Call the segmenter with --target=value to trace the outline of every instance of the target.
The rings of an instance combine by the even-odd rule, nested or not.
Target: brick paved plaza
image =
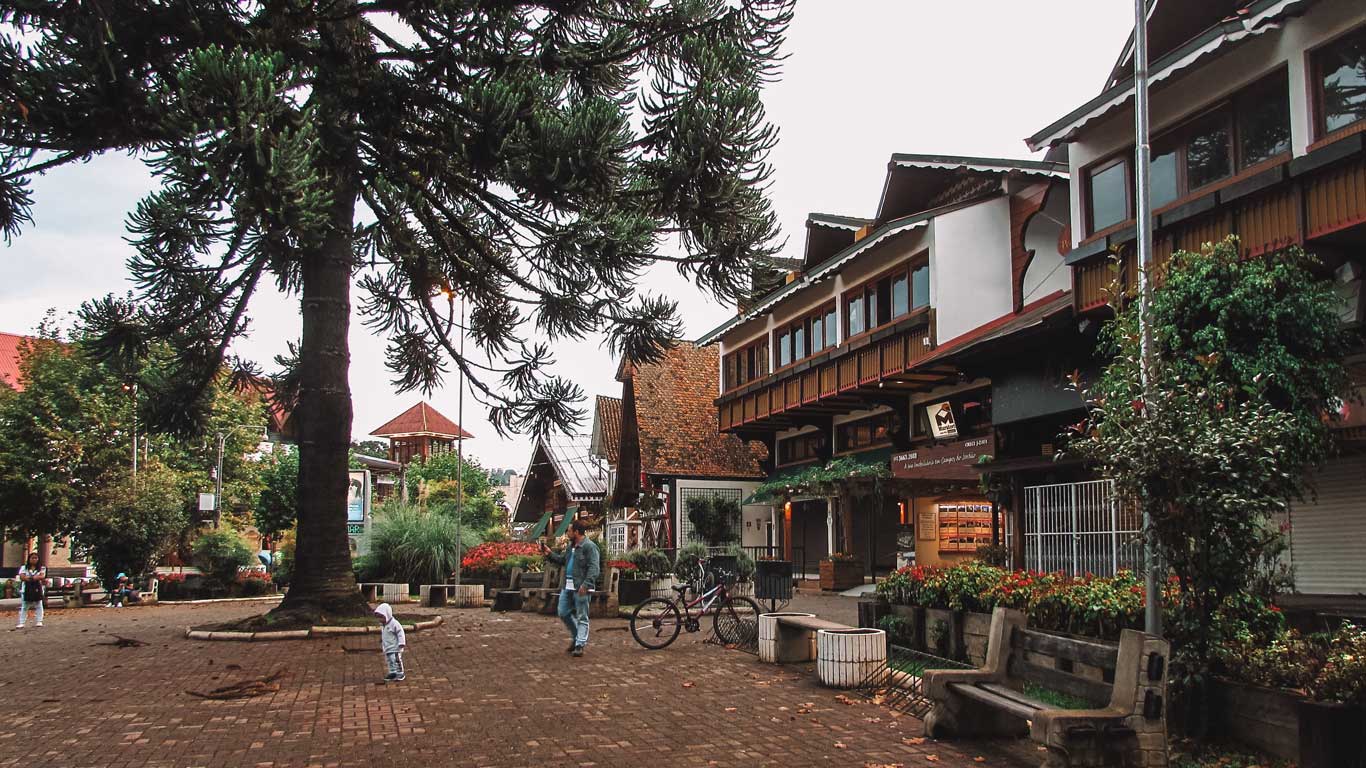
[[[847,705],[804,669],[766,667],[747,654],[701,643],[702,634],[683,637],[666,651],[648,652],[634,645],[624,620],[596,621],[589,655],[575,660],[564,654],[563,629],[553,617],[446,610],[444,627],[409,636],[408,681],[395,685],[376,684],[384,672],[375,637],[264,643],[193,642],[183,639],[184,626],[226,620],[264,610],[259,604],[52,610],[44,629],[5,633],[0,692],[6,707],[0,722],[0,765],[177,768],[197,766],[643,766],[986,765],[1019,767],[1038,763],[1033,746],[1020,743],[939,743],[921,740],[921,723],[858,698]],[[286,670],[277,693],[245,700],[211,701],[187,694],[267,674],[278,666]],[[146,646],[125,648],[103,645],[113,634],[145,641]]]

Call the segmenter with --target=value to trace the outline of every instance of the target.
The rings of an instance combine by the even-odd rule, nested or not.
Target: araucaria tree
[[[1307,472],[1325,460],[1331,447],[1331,420],[1350,383],[1342,362],[1348,340],[1339,321],[1331,282],[1318,276],[1321,265],[1298,250],[1245,258],[1234,238],[1197,253],[1177,252],[1157,277],[1147,317],[1152,336],[1148,387],[1141,382],[1140,302],[1130,300],[1102,332],[1102,347],[1111,358],[1089,393],[1090,417],[1069,449],[1091,460],[1115,483],[1122,498],[1141,507],[1151,517],[1151,533],[1161,559],[1178,581],[1168,630],[1178,650],[1175,672],[1196,703],[1222,637],[1238,620],[1235,602],[1255,584],[1259,570],[1280,544],[1275,517],[1306,491]]]
[[[637,293],[635,281],[652,263],[668,261],[719,299],[741,295],[753,261],[773,255],[777,224],[764,193],[775,132],[765,119],[759,90],[774,75],[793,0],[584,0],[580,2],[457,0],[139,0],[67,4],[0,0],[0,227],[12,238],[29,222],[33,174],[115,150],[145,156],[161,185],[130,214],[131,270],[142,291],[137,312],[108,307],[97,316],[110,352],[156,337],[172,342],[179,364],[155,398],[166,406],[160,426],[189,430],[231,340],[245,331],[252,295],[265,279],[300,297],[302,336],[281,383],[296,396],[300,454],[298,545],[294,582],[280,612],[363,611],[353,581],[344,523],[351,410],[347,340],[352,282],[360,285],[367,322],[390,339],[387,362],[402,389],[431,389],[455,366],[463,372],[499,430],[547,430],[580,420],[578,387],[547,372],[553,341],[604,331],[614,352],[637,363],[655,358],[680,329],[671,300]],[[456,303],[468,307],[468,336],[478,352],[458,355]]]

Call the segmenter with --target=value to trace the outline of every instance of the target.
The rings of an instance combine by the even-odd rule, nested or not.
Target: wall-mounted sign
[[[364,522],[368,496],[365,480],[366,472],[362,471],[349,471],[349,480],[347,504],[347,522]]]
[[[939,402],[925,406],[932,435],[937,439],[952,439],[959,435],[953,410],[950,401]]]
[[[929,505],[918,513],[916,525],[916,534],[919,539],[929,541],[935,540],[938,536],[938,519],[937,510],[933,505]]]
[[[947,480],[976,480],[979,474],[972,469],[982,455],[990,455],[995,453],[994,434],[936,446],[929,446],[893,455],[891,459],[892,476],[897,478]]]

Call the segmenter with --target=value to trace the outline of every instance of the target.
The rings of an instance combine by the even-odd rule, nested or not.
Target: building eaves
[[[893,155],[890,162],[890,166],[951,170],[961,169],[981,173],[1008,173],[1012,172],[1033,175],[1044,175],[1055,178],[1067,179],[1069,174],[1065,164],[1046,161],[1024,160],[1020,159],[941,155],[907,154],[898,153]]]
[[[1218,52],[1226,52],[1230,47],[1275,28],[1271,23],[1298,9],[1309,4],[1315,0],[1258,0],[1249,5],[1245,14],[1215,26],[1150,65],[1150,83],[1154,85],[1181,72],[1203,59]],[[1132,81],[1115,85],[1024,141],[1033,152],[1069,139],[1086,124],[1106,114],[1130,100],[1134,89]]]
[[[810,213],[807,218],[807,226],[821,226],[853,230],[857,230],[872,223],[872,220],[863,218],[820,213]]]

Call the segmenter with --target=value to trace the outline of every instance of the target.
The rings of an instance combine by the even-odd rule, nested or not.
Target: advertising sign
[[[936,439],[952,439],[959,435],[953,410],[950,401],[939,402],[925,406],[932,435]]]
[[[972,468],[980,456],[994,454],[995,450],[994,436],[984,436],[936,446],[929,446],[892,455],[891,461],[892,476],[896,478],[975,481],[979,476]]]
[[[368,490],[365,486],[365,471],[349,471],[348,497],[347,502],[347,523],[358,522],[364,523],[365,518],[366,497]]]

